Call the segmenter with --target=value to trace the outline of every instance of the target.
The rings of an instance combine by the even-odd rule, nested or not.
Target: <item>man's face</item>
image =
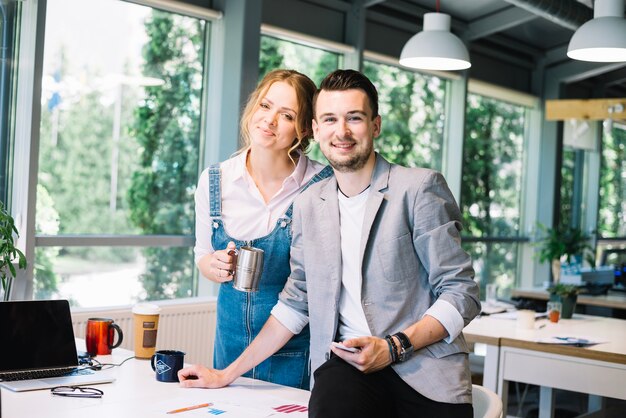
[[[354,172],[362,168],[370,158],[373,159],[373,141],[380,133],[381,118],[378,116],[372,120],[372,114],[367,95],[360,88],[341,91],[327,91],[323,90],[319,93],[316,103],[316,117],[313,123],[314,139],[319,142],[321,150],[328,160],[333,168],[339,172]]]

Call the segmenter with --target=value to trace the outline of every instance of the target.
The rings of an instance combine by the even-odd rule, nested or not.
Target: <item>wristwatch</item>
[[[400,351],[398,361],[403,362],[409,359],[413,353],[414,349],[408,337],[402,331],[392,335],[399,340],[400,344]]]

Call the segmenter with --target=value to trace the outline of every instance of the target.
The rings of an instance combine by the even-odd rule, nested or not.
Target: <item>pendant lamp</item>
[[[626,20],[624,16],[624,0],[596,0],[594,7],[594,18],[586,22],[575,32],[570,41],[567,54],[570,58],[583,61],[598,62],[626,62]]]
[[[427,70],[462,70],[471,67],[468,50],[460,39],[450,32],[451,20],[450,15],[437,12],[435,13],[425,13],[423,19],[423,31],[416,34],[403,47],[399,61],[401,65],[408,67]]]

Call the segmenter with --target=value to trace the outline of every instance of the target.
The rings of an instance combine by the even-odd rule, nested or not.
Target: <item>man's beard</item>
[[[345,173],[350,172],[354,172],[359,170],[364,167],[369,159],[372,152],[373,145],[371,143],[368,147],[353,155],[348,159],[339,159],[337,160],[332,157],[332,154],[330,157],[325,155],[333,169],[339,172]]]

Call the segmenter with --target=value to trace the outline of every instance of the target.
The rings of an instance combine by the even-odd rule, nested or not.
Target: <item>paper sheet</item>
[[[539,343],[552,344],[564,345],[585,346],[593,345],[606,342],[606,341],[595,339],[591,337],[583,336],[552,336],[548,337],[545,337],[534,340]]]
[[[514,320],[517,319],[517,312],[518,311],[515,310],[506,312],[500,313],[498,313],[490,315],[490,317],[500,319],[510,319]],[[547,313],[545,312],[535,312],[535,319],[544,318],[542,317],[547,317]]]
[[[254,385],[250,387],[234,384],[228,387],[220,389],[189,389],[181,395],[153,403],[149,408],[150,416],[166,416],[176,418],[187,418],[197,416],[209,417],[214,415],[223,418],[260,418],[272,416],[295,418],[308,416],[307,405],[282,398],[277,390],[276,396],[254,389]],[[196,409],[173,414],[165,414],[169,411],[201,404],[211,402],[211,406]]]

